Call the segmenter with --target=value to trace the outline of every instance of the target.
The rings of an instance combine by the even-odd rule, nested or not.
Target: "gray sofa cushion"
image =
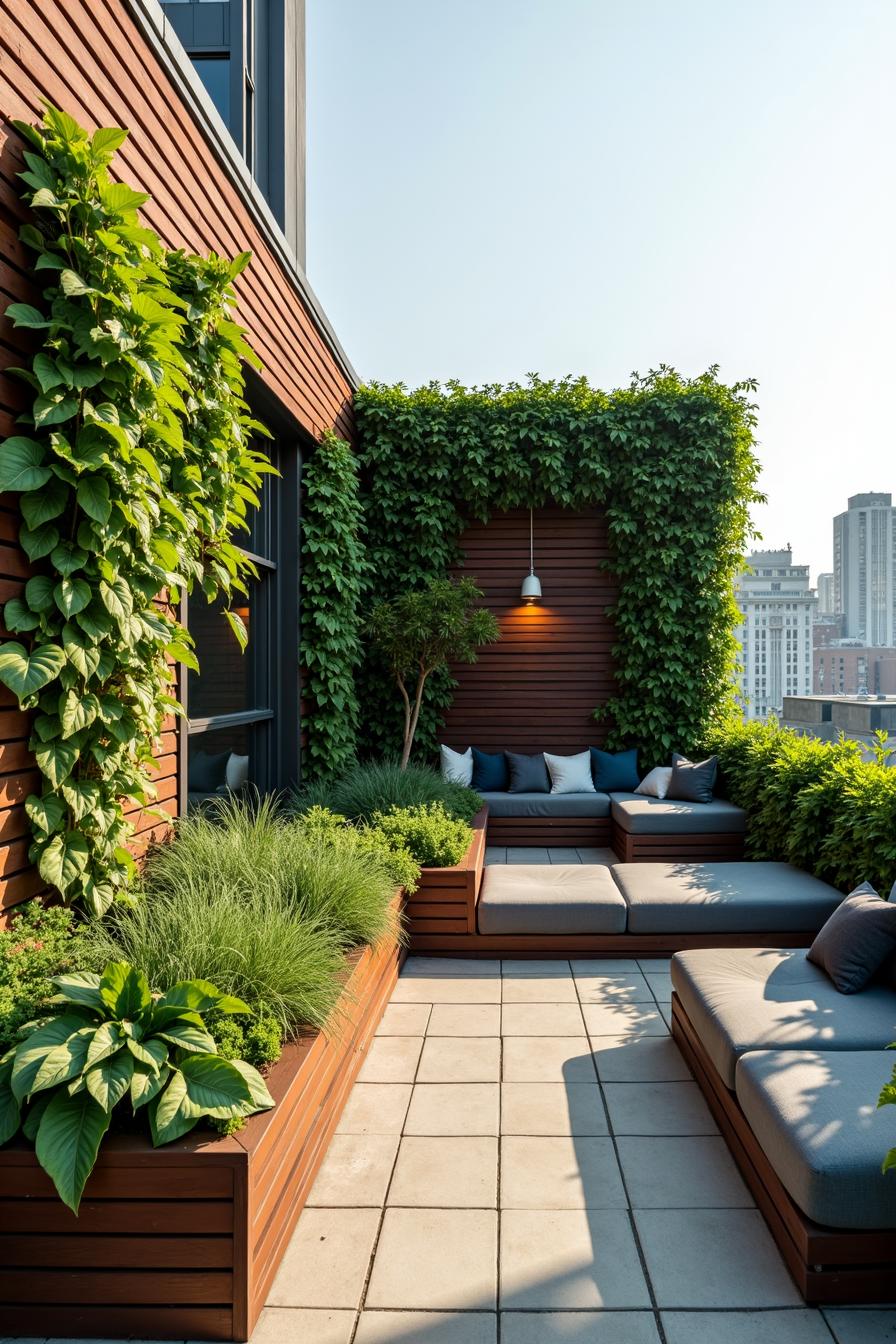
[[[819,930],[843,898],[838,890],[788,864],[771,862],[729,862],[709,863],[655,862],[614,864],[611,870],[628,904],[628,933],[806,932],[810,935]]]
[[[809,959],[824,970],[841,993],[852,994],[863,990],[896,950],[896,907],[889,900],[883,900],[869,883],[863,883],[847,897],[818,934],[808,952]]]
[[[607,818],[610,814],[610,796],[604,793],[563,794],[486,792],[479,794],[487,804],[492,817]]]
[[[783,1185],[804,1214],[827,1227],[865,1229],[896,1228],[896,1201],[893,1197],[892,1174],[882,1175],[882,1157],[893,1142],[893,1118],[875,1105],[878,1094],[892,1072],[891,1058],[880,1051],[788,1051],[785,1057],[778,1051],[750,1052],[739,1060],[736,1072],[736,1095],[751,1128]]]
[[[611,796],[613,820],[624,830],[633,834],[722,834],[743,833],[746,828],[746,814],[742,809],[724,800],[716,799],[708,803],[695,803],[681,800],[659,799],[642,795],[614,792]]]
[[[525,934],[623,933],[627,917],[625,903],[607,867],[602,865],[499,865],[488,866],[484,874],[478,908],[478,927],[481,934],[515,935]]]
[[[728,1088],[734,1088],[736,1060],[742,1055],[754,1049],[829,1049],[848,1050],[883,1049],[896,1039],[896,994],[884,986],[874,986],[855,996],[840,995],[823,971],[806,960],[806,949],[712,948],[678,952],[671,962],[672,985],[711,1060]]]

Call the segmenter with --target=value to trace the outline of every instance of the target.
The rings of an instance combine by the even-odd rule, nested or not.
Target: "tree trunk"
[[[404,705],[404,723],[403,746],[401,761],[401,769],[405,769],[408,763],[413,735],[411,724],[412,713],[410,701],[403,678],[400,674],[395,674]]]
[[[401,764],[403,770],[408,764],[421,709],[425,683],[428,675],[427,671],[421,669],[417,682],[413,710],[409,721],[406,714],[406,721],[405,738]]]

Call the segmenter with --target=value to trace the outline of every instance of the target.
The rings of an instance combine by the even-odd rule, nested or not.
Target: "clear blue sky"
[[[760,379],[760,453],[769,505],[756,513],[766,547],[793,543],[796,562],[831,567],[831,518],[860,490],[896,490],[896,409],[892,393],[896,347],[896,0],[391,0],[308,0],[309,197],[308,268],[310,278],[361,377],[413,384],[452,377],[471,383],[582,372],[597,386],[613,387],[663,361],[691,375],[716,362],[727,380],[752,375]]]

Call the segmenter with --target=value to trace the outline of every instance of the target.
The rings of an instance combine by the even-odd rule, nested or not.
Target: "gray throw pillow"
[[[709,803],[713,801],[713,793],[718,767],[718,758],[713,756],[699,763],[694,763],[678,753],[673,753],[672,774],[666,796],[670,799],[700,803]]]
[[[817,935],[807,955],[809,960],[825,971],[839,992],[846,994],[856,993],[865,988],[896,950],[896,905],[880,897],[871,884],[863,883],[841,902]]]
[[[528,755],[505,751],[509,777],[508,791],[512,793],[550,793],[551,783],[543,753]]]

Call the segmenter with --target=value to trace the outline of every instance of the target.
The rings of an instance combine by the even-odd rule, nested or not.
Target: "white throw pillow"
[[[237,791],[248,782],[249,772],[249,756],[231,753],[228,759],[226,767],[226,787],[232,791]]]
[[[590,749],[576,755],[566,756],[544,754],[551,780],[551,794],[594,793],[595,789],[592,776]]]
[[[652,769],[636,788],[635,793],[661,799],[665,799],[672,777],[672,767],[657,767]]]
[[[460,753],[444,745],[440,745],[441,767],[441,773],[447,781],[452,782],[469,787],[472,783],[473,767],[472,747],[469,747],[465,752]]]

